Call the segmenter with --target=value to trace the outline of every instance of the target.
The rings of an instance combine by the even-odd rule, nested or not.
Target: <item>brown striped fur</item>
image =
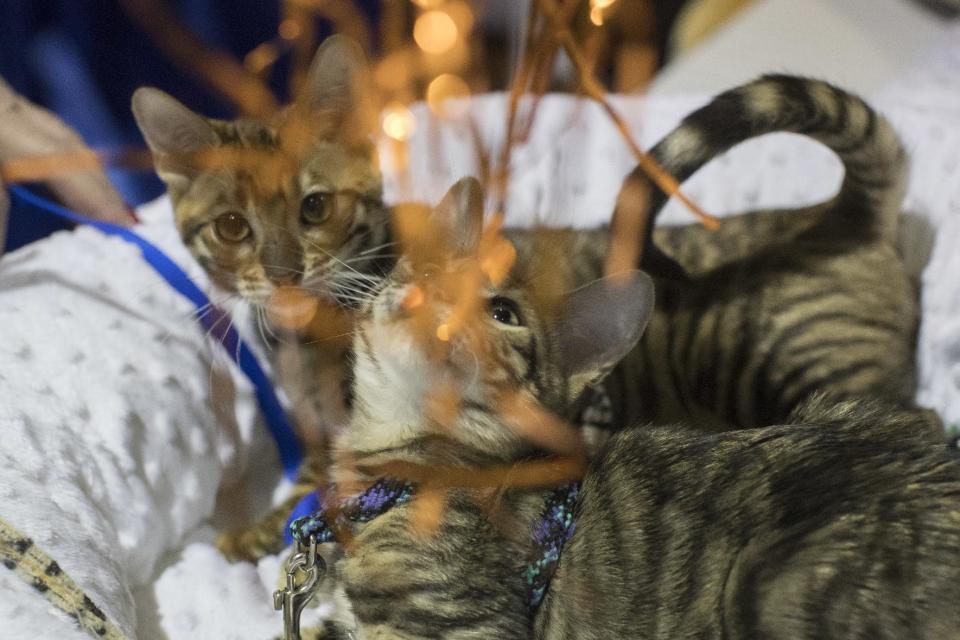
[[[497,409],[504,393],[517,393],[562,416],[567,414],[586,384],[598,379],[637,340],[653,301],[649,278],[633,273],[622,286],[599,280],[569,294],[563,287],[553,295],[544,294],[543,279],[553,277],[557,263],[543,247],[519,246],[516,263],[505,281],[497,285],[487,280],[479,287],[479,315],[445,343],[433,337],[432,327],[406,311],[403,303],[413,286],[420,287],[437,318],[446,318],[459,292],[444,285],[476,268],[482,201],[476,181],[464,180],[454,187],[432,217],[452,251],[447,259],[434,259],[429,277],[418,253],[401,260],[370,303],[363,308],[355,341],[355,403],[351,424],[338,441],[340,456],[330,478],[366,482],[366,468],[382,464],[450,465],[468,469],[512,465],[542,456],[541,451],[504,423]],[[413,528],[411,506],[398,507],[360,528],[336,571],[357,622],[357,638],[521,638],[530,632],[519,569],[529,548],[529,532],[543,505],[542,491],[514,491],[505,477],[502,484],[474,490],[453,487],[444,493],[442,516],[436,532],[419,532]],[[461,394],[449,422],[436,423],[428,408],[433,392],[452,384]]]
[[[822,82],[787,76],[769,76],[725,93],[689,117],[650,151],[659,162],[682,181],[738,142],[773,131],[790,131],[810,136],[837,152],[847,171],[840,192],[831,201],[805,209],[760,211],[729,217],[716,233],[697,225],[656,228],[651,241],[686,269],[684,278],[655,277],[659,299],[642,341],[605,382],[617,413],[616,423],[687,421],[710,431],[783,422],[792,410],[814,392],[837,398],[882,398],[901,411],[915,413],[937,435],[940,425],[936,415],[913,406],[914,346],[918,310],[916,290],[896,249],[896,229],[907,159],[891,126],[859,98]],[[522,251],[544,251],[545,246],[564,256],[550,270],[567,270],[570,282],[585,283],[600,277],[609,236],[606,228],[585,231],[509,230],[508,235]],[[257,527],[225,545],[231,556],[250,558],[283,548],[279,535],[287,514],[277,510]],[[291,503],[315,486],[314,472],[297,489]],[[655,215],[665,202],[657,191],[651,206]],[[628,180],[644,180],[639,170]]]
[[[351,309],[390,266],[390,218],[382,203],[382,185],[370,136],[371,126],[363,98],[369,72],[362,52],[354,42],[338,36],[327,39],[316,55],[301,99],[266,124],[249,120],[223,121],[201,117],[158,89],[142,88],[133,95],[133,112],[154,155],[157,172],[166,183],[173,204],[176,224],[187,247],[216,284],[250,304],[267,345],[276,346],[276,337],[290,337],[267,318],[271,298],[281,287],[291,287]],[[295,341],[285,338],[273,352],[275,367],[300,419],[302,435],[309,443],[323,439],[321,432],[347,422],[347,408],[342,390],[349,376],[343,361],[350,342],[343,327],[323,321],[317,332]],[[243,240],[231,241],[218,232],[218,218],[232,214],[242,219],[249,233]],[[308,219],[305,208],[310,197],[321,197],[328,215],[321,220]]]
[[[937,431],[939,419],[914,405],[915,335],[918,323],[918,294],[897,249],[898,222],[906,171],[906,156],[890,124],[859,98],[824,82],[789,76],[769,76],[724,93],[688,117],[650,152],[680,181],[740,141],[781,130],[809,136],[836,152],[846,171],[840,192],[829,202],[802,210],[755,212],[728,218],[717,233],[695,226],[663,228],[652,234],[653,243],[686,267],[687,277],[657,277],[658,306],[640,345],[608,384],[622,420],[647,419],[663,422],[693,418],[698,425],[720,428],[758,426],[782,422],[806,398],[817,392],[836,398],[880,398],[922,417]],[[665,199],[656,191],[650,225]],[[639,168],[626,181],[647,181]]]
[[[576,533],[569,543],[536,622],[535,638],[684,638],[883,639],[960,637],[960,624],[953,612],[960,589],[960,460],[944,446],[917,435],[923,428],[916,415],[892,412],[884,404],[861,401],[837,402],[815,396],[799,406],[787,425],[705,436],[675,428],[630,429],[614,435],[591,467],[583,486]]]
[[[589,466],[576,512],[577,526],[540,610],[530,619],[523,600],[522,563],[531,551],[530,531],[547,498],[544,490],[501,485],[486,489],[450,488],[436,529],[417,530],[414,501],[360,526],[335,571],[355,618],[354,638],[375,638],[953,638],[960,630],[954,611],[960,589],[960,465],[944,444],[920,436],[915,414],[893,412],[880,402],[839,402],[816,394],[796,407],[787,425],[709,435],[679,427],[625,429],[612,436]],[[517,325],[483,317],[448,345],[422,338],[421,328],[402,303],[413,284],[425,288],[428,304],[448,305],[450,293],[425,281],[415,263],[404,259],[363,310],[356,341],[355,409],[351,426],[338,442],[348,466],[335,468],[331,476],[369,482],[364,466],[399,462],[481,469],[504,464],[520,465],[543,454],[507,425],[497,405],[504,384],[564,416],[586,384],[594,382],[640,337],[623,327],[642,327],[651,310],[650,286],[642,276],[630,275],[626,287],[602,280],[544,303],[535,284],[543,274],[542,253],[521,248],[511,275],[500,286],[487,282],[478,293],[493,313],[507,298],[523,318]],[[437,425],[427,411],[429,392],[448,382],[466,382],[464,397],[451,420]],[[453,190],[451,233],[476,226],[462,223],[464,216],[479,216],[478,196],[463,197],[463,182]],[[469,255],[458,252],[442,269],[455,272],[469,265]]]

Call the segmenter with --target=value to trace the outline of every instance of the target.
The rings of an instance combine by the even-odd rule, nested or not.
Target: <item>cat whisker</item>
[[[318,344],[346,337],[353,337],[359,334],[359,330],[352,330],[338,334],[326,336],[303,342],[303,344],[310,345]]]
[[[382,279],[381,277],[374,274],[356,273],[350,273],[339,275],[336,279],[366,281],[378,281]]]
[[[377,252],[384,249],[398,245],[396,242],[387,242],[381,244],[370,247],[356,254],[358,256],[366,256]],[[396,253],[391,255],[397,255]]]
[[[218,304],[212,301],[210,301],[200,307],[194,309],[185,313],[180,317],[184,320],[201,321],[207,315],[211,313]],[[232,294],[218,303],[221,305],[231,302],[235,304],[239,301],[239,297],[234,294]],[[164,333],[163,339],[159,343],[165,346],[173,336],[172,329],[167,329]]]
[[[358,275],[366,275],[342,260],[334,254],[322,248],[318,245],[314,247],[322,253],[348,269],[352,272]]]
[[[352,295],[363,298],[367,298],[372,295],[370,289],[364,289],[348,286],[333,286],[328,290],[335,295]]]

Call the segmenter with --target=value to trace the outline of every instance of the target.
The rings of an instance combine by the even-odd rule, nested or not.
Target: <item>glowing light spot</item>
[[[437,327],[436,333],[436,337],[440,340],[444,342],[449,342],[451,334],[450,326],[447,324],[442,324]]]
[[[286,40],[292,40],[298,38],[301,34],[301,26],[296,20],[290,19],[285,19],[280,24],[278,28],[278,32],[281,37]]]
[[[414,26],[414,39],[419,47],[428,54],[442,54],[447,52],[455,46],[459,37],[457,25],[449,14],[440,10],[430,10],[418,17]]]
[[[412,0],[413,3],[420,7],[424,9],[431,9],[439,6],[443,4],[444,0]]]
[[[401,305],[405,310],[410,311],[417,309],[424,303],[425,297],[421,288],[417,286],[413,285],[409,289]]]
[[[400,103],[394,103],[387,106],[382,116],[381,125],[384,132],[388,137],[398,141],[405,141],[411,136],[416,126],[416,121],[414,116],[406,106]]]
[[[593,24],[597,26],[602,26],[604,22],[604,11],[613,5],[616,0],[590,0],[590,19]]]
[[[435,114],[441,117],[458,117],[466,111],[468,105],[466,100],[470,95],[470,90],[465,81],[458,76],[451,74],[442,74],[431,81],[427,89],[426,98],[429,107]]]

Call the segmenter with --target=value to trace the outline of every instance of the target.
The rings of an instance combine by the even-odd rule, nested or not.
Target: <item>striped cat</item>
[[[686,268],[689,276],[657,278],[658,305],[640,345],[608,384],[622,421],[643,417],[661,422],[692,417],[701,425],[751,427],[781,422],[806,398],[820,391],[837,399],[872,397],[927,417],[931,427],[939,427],[937,417],[914,407],[915,334],[918,322],[918,293],[897,250],[898,221],[906,171],[906,156],[890,124],[859,98],[823,82],[790,76],[768,76],[725,93],[689,116],[650,152],[681,182],[718,155],[746,139],[777,131],[800,133],[824,144],[838,155],[846,171],[839,193],[829,202],[803,210],[754,212],[726,219],[717,233],[695,225],[656,229],[652,241]],[[625,180],[624,195],[636,182],[650,184],[638,168]],[[666,198],[654,188],[650,224]],[[598,266],[599,254],[587,259]]]
[[[349,602],[354,638],[954,638],[960,634],[955,608],[960,594],[960,468],[945,446],[917,437],[913,417],[866,404],[806,400],[793,414],[793,425],[707,435],[675,427],[626,429],[614,434],[588,468],[574,511],[575,525],[539,609],[528,609],[523,560],[537,554],[531,533],[554,489],[514,485],[528,462],[542,461],[546,451],[520,435],[502,401],[515,395],[566,416],[586,386],[597,381],[635,344],[654,306],[651,280],[639,272],[598,280],[555,297],[542,294],[543,252],[519,244],[516,264],[500,284],[481,279],[475,317],[450,336],[435,331],[468,302],[445,282],[470,281],[479,270],[477,255],[482,214],[478,183],[460,181],[433,215],[450,254],[428,261],[405,257],[362,310],[355,342],[355,402],[351,425],[338,439],[341,456],[330,478],[368,487],[386,468],[457,469],[469,480],[503,467],[512,470],[490,486],[449,486],[436,525],[428,532],[417,528],[417,497],[376,517],[358,521],[334,575]],[[433,393],[452,384],[463,396],[442,422],[429,417]]]
[[[173,204],[177,226],[187,247],[214,282],[252,304],[261,325],[274,330],[267,318],[268,304],[280,288],[293,287],[350,308],[390,266],[390,217],[382,204],[382,185],[370,136],[371,122],[364,98],[369,70],[361,49],[350,40],[336,35],[327,39],[315,55],[300,102],[280,113],[268,126],[250,120],[222,121],[202,117],[158,89],[140,88],[133,96],[133,112],[153,155],[157,171],[167,186]],[[294,366],[274,368],[289,373],[281,382],[294,406],[307,410],[307,421],[325,426],[345,423],[347,410],[342,389],[346,376],[343,362],[348,346],[349,317],[335,307],[318,316],[327,325],[319,327],[319,337],[307,334],[297,348],[286,352]],[[301,433],[309,441],[317,438],[317,433]]]
[[[789,131],[810,136],[837,152],[847,172],[839,194],[831,202],[799,211],[761,211],[728,219],[716,234],[694,225],[657,229],[645,255],[648,261],[660,247],[687,268],[690,278],[659,278],[660,304],[641,346],[608,385],[621,422],[640,416],[662,421],[691,416],[720,428],[754,426],[781,421],[804,396],[821,389],[837,397],[880,396],[912,410],[917,295],[894,245],[906,165],[902,147],[888,123],[860,99],[825,83],[788,76],[770,76],[722,94],[687,119],[650,151],[680,181],[735,144],[768,132]],[[303,184],[279,200],[288,212],[304,193],[301,209],[334,192],[362,195],[322,223],[278,225],[257,189],[248,190],[256,230],[247,231],[239,210],[210,218],[224,207],[218,202],[223,188],[234,189],[244,176],[213,177],[207,172],[188,175],[168,169],[167,156],[197,148],[197,144],[242,144],[277,149],[276,134],[247,123],[222,123],[203,120],[162,94],[140,92],[134,107],[171,192],[185,239],[212,275],[258,303],[281,281],[298,281],[308,289],[322,285],[351,303],[381,265],[380,252],[389,242],[389,215],[380,202],[380,180],[366,145],[351,148],[328,141],[302,164],[310,169],[298,179]],[[336,376],[322,375],[325,360],[341,360],[343,341],[331,351],[331,345],[301,350],[307,362],[285,386],[295,387],[304,380],[324,380],[293,394],[321,412],[334,412],[339,424],[347,418]],[[314,74],[315,94],[342,106],[352,104],[347,76],[364,74],[361,56],[341,39],[332,39],[318,55]],[[586,278],[597,277],[607,243],[605,229],[573,241]],[[215,230],[235,221],[241,243],[224,241]],[[651,225],[664,200],[656,190]],[[238,249],[261,246],[238,261]],[[638,169],[628,182],[647,180]]]
[[[860,99],[823,82],[788,76],[770,76],[724,93],[690,116],[650,151],[653,156],[681,181],[735,144],[769,132],[790,131],[810,136],[837,152],[847,171],[839,193],[829,202],[805,209],[759,211],[731,217],[715,233],[699,225],[655,228],[644,257],[659,247],[687,271],[679,277],[664,259],[644,263],[657,276],[658,303],[640,343],[604,383],[616,413],[614,423],[694,421],[700,428],[715,430],[782,423],[803,399],[818,391],[837,399],[871,397],[918,416],[940,437],[938,417],[913,405],[914,347],[918,311],[916,290],[894,245],[906,160],[898,139],[887,122]],[[592,230],[507,231],[513,242],[529,246],[536,236],[558,256],[550,270],[567,269],[572,282],[588,283],[601,275],[610,237],[606,227]],[[280,533],[286,515],[281,508],[256,527],[223,541],[228,556],[251,559],[282,548]],[[304,481],[285,507],[292,506],[323,472],[319,462],[308,467]],[[666,198],[653,189],[651,226]],[[628,182],[645,179],[639,170],[628,178]]]

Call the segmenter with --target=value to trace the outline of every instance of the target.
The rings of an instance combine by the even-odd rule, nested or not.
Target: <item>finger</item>
[[[43,160],[38,158],[36,168],[41,169],[36,177],[48,176],[43,180],[65,205],[81,214],[101,220],[126,225],[134,222],[131,213],[100,167],[99,162],[77,133],[51,112],[33,104],[17,94],[0,78],[0,160],[10,160],[20,164],[29,163],[32,156],[44,156],[52,158],[74,155],[83,157],[83,170],[69,172],[57,175],[56,167],[50,167],[49,173],[43,171]]]
[[[128,226],[135,221],[132,212],[109,182],[105,174],[100,171],[89,171],[50,179],[45,182],[65,206],[78,213],[98,220]]]

